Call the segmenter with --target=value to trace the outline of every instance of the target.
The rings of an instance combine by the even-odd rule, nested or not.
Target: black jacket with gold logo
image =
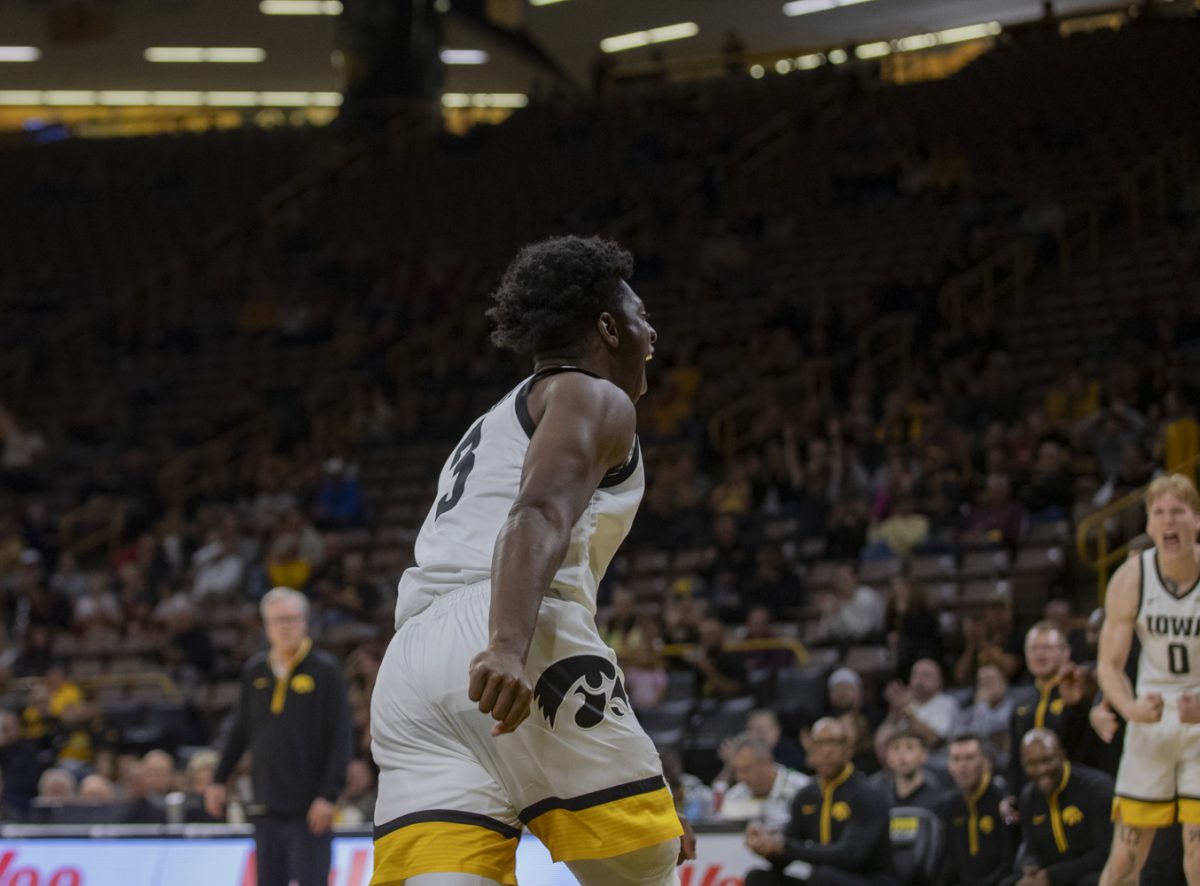
[[[335,802],[343,787],[351,749],[350,717],[346,688],[338,661],[326,653],[312,649],[309,640],[285,678],[276,678],[266,652],[253,656],[244,666],[241,677],[241,692],[230,732],[213,779],[218,783],[226,782],[247,747],[252,751],[251,775],[255,806],[268,813],[288,817],[303,817],[317,796]]]
[[[1062,781],[1048,797],[1032,784],[1027,784],[1021,793],[1020,804],[1022,838],[1031,862],[1046,870],[1053,886],[1070,886],[1089,873],[1098,873],[1104,868],[1112,838],[1111,810],[1114,782],[1107,774],[1080,764],[1065,763]]]
[[[947,866],[944,882],[949,886],[995,886],[1013,871],[1018,838],[1015,827],[1005,824],[999,805],[1007,794],[1006,785],[987,774],[978,789],[969,797],[957,788],[945,795],[939,811],[947,837]]]
[[[1068,758],[1076,760],[1089,731],[1088,715],[1091,707],[1091,698],[1086,698],[1077,705],[1067,705],[1059,692],[1059,680],[1054,678],[1042,686],[1032,685],[1016,690],[1013,712],[1010,722],[1008,786],[1014,795],[1019,797],[1026,780],[1020,757],[1021,741],[1027,732],[1036,728],[1048,728],[1057,735]]]
[[[825,785],[816,779],[798,792],[792,803],[792,816],[785,832],[786,841],[784,853],[773,860],[780,867],[798,859],[817,866],[829,866],[838,870],[865,875],[880,875],[880,883],[890,883],[891,858],[888,804],[883,792],[848,764],[840,775]]]

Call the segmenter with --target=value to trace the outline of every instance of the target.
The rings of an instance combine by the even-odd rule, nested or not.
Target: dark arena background
[[[815,720],[838,715],[852,732],[855,764],[893,797],[898,783],[952,792],[946,740],[964,729],[979,733],[995,774],[1021,780],[1015,724],[1023,709],[1065,707],[1025,661],[1026,631],[1046,620],[1065,643],[1050,669],[1080,678],[1079,724],[1063,744],[1073,762],[1114,772],[1122,745],[1102,743],[1087,724],[1103,587],[1144,526],[1143,487],[1165,470],[1196,476],[1200,455],[1200,1],[1146,0],[589,0],[8,0],[0,5],[0,606],[0,886],[252,886],[251,787],[243,764],[223,823],[203,806],[246,660],[265,644],[257,600],[280,584],[309,596],[313,642],[341,660],[349,690],[355,753],[337,809],[331,886],[368,886],[376,773],[370,750],[369,698],[391,629],[396,590],[449,449],[473,420],[528,373],[528,366],[488,344],[487,297],[520,245],[561,233],[615,238],[636,256],[634,279],[660,337],[638,418],[648,485],[634,528],[604,580],[597,625],[620,657],[633,710],[662,753],[668,781],[699,835],[698,858],[680,868],[684,886],[736,886],[763,861],[744,845],[746,820],[772,822],[786,773],[764,803],[739,749],[768,747],[778,763],[803,772]],[[890,829],[897,884],[940,884],[954,825],[930,806],[895,800]],[[523,886],[576,882],[526,835],[517,868]],[[917,712],[923,758],[900,776],[888,748]]]

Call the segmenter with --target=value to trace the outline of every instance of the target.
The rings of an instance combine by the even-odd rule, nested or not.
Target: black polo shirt
[[[242,671],[240,697],[213,781],[219,784],[226,782],[247,747],[252,752],[251,771],[255,805],[260,812],[287,817],[303,817],[316,797],[335,802],[343,787],[351,749],[350,715],[345,685],[338,661],[327,653],[313,649],[307,639],[298,659],[284,678],[275,677],[267,652],[258,653],[247,662]]]
[[[947,837],[947,859],[946,886],[996,886],[1013,871],[1018,838],[1015,827],[1005,824],[1000,805],[1007,794],[1007,787],[988,773],[971,796],[955,789],[943,797],[939,810]]]
[[[1059,786],[1047,797],[1031,783],[1022,790],[1020,801],[1022,838],[1030,857],[1030,861],[1045,869],[1053,886],[1071,886],[1088,873],[1100,873],[1106,861],[1112,838],[1111,810],[1114,782],[1107,774],[1083,765],[1064,763],[1064,774]]]
[[[1020,759],[1021,741],[1027,732],[1036,728],[1048,728],[1057,735],[1068,759],[1077,759],[1089,729],[1088,717],[1092,699],[1086,698],[1077,705],[1067,705],[1059,690],[1059,680],[1057,676],[1042,686],[1032,685],[1018,689],[1014,699],[1013,713],[1010,722],[1010,758],[1007,781],[1009,787],[1018,797],[1027,780]]]

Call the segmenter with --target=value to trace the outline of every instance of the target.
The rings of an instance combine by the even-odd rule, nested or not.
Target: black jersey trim
[[[401,828],[415,824],[431,822],[438,822],[476,826],[493,831],[508,839],[515,839],[521,836],[521,829],[517,828],[485,815],[455,810],[434,809],[408,814],[376,826],[373,833],[373,839],[377,840]]]
[[[598,488],[609,488],[617,486],[629,479],[636,470],[640,459],[640,445],[636,437],[633,449],[627,461],[624,465],[613,469],[606,473],[600,483]]]
[[[1175,600],[1183,600],[1193,592],[1200,584],[1200,574],[1198,574],[1192,585],[1185,591],[1176,595],[1170,591],[1168,582],[1164,578],[1161,573],[1157,548],[1154,551],[1154,562],[1156,574],[1165,591]]]
[[[1137,607],[1136,618],[1140,619],[1144,602],[1145,594],[1146,571],[1145,562],[1145,551],[1138,559],[1139,565],[1138,605]]]
[[[617,800],[653,792],[667,785],[662,775],[651,777],[607,788],[570,798],[548,797],[527,807],[519,813],[518,817],[527,824],[547,812],[557,809],[576,812]]]
[[[595,378],[601,377],[583,368],[567,365],[546,367],[534,373],[526,383],[519,389],[515,398],[515,410],[518,422],[531,440],[536,428],[536,424],[533,420],[528,408],[527,397],[534,384],[549,376],[566,372],[577,372]]]

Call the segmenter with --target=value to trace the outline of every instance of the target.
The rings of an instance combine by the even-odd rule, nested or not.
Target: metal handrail
[[[1154,152],[1138,161],[1119,177],[1119,188],[1121,196],[1128,205],[1130,213],[1130,228],[1133,239],[1137,240],[1143,232],[1143,214],[1146,210],[1161,218],[1167,214],[1167,188],[1173,173],[1176,180],[1186,181],[1196,163],[1194,138],[1186,134],[1169,141]]]
[[[822,397],[828,394],[832,385],[832,362],[826,358],[813,358],[803,362],[802,368],[773,382],[758,385],[750,396],[744,397],[716,411],[709,420],[709,435],[714,444],[728,459],[734,457],[744,444],[741,419],[745,415],[756,415],[771,398],[781,393],[799,388],[808,397]]]
[[[85,694],[99,689],[114,687],[128,688],[138,686],[155,686],[162,690],[165,700],[175,702],[180,700],[181,695],[174,681],[165,673],[157,671],[141,671],[125,674],[103,674],[79,677],[73,680]],[[12,680],[11,687],[18,692],[28,692],[36,685],[40,678],[36,677],[25,677]]]
[[[1011,297],[1015,314],[1020,315],[1024,312],[1025,285],[1034,268],[1034,247],[1028,240],[1018,240],[1001,247],[971,268],[946,283],[939,294],[939,305],[955,334],[961,333],[964,316],[982,309],[989,319],[996,316],[997,304],[1001,298]]]
[[[726,642],[722,646],[723,651],[737,653],[781,649],[791,652],[795,658],[797,665],[806,665],[809,659],[808,649],[799,641],[791,638],[782,637],[733,641]],[[666,657],[683,657],[696,650],[696,644],[667,644],[662,647],[661,654]]]
[[[67,512],[60,517],[58,525],[59,544],[62,549],[78,556],[86,554],[107,544],[109,554],[114,553],[122,540],[127,514],[125,502],[101,496]],[[94,522],[100,524],[78,538],[74,537],[74,531],[78,526]]]
[[[177,504],[183,502],[196,485],[205,465],[222,462],[242,443],[253,443],[273,437],[281,419],[273,412],[267,412],[256,416],[177,456],[160,469],[157,480],[159,491],[167,501]]]

